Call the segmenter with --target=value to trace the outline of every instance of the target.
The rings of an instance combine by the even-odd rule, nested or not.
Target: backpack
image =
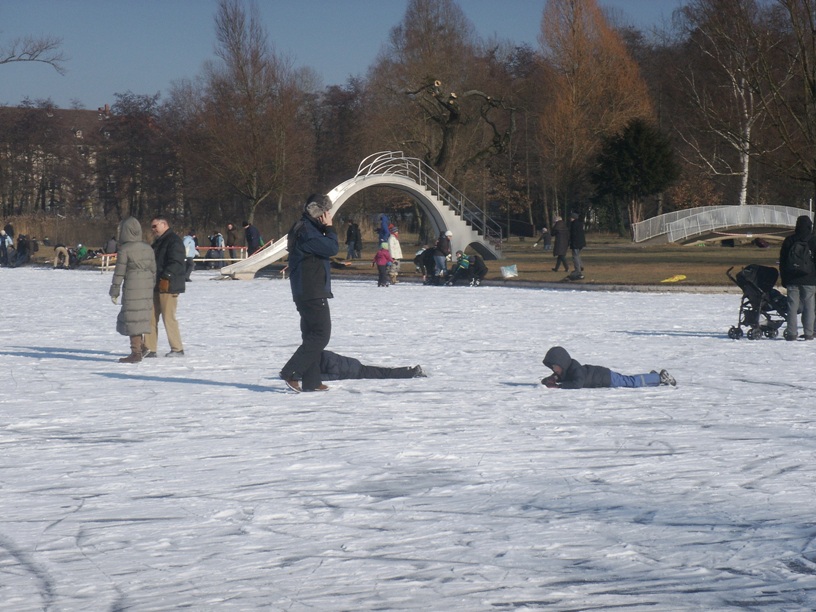
[[[799,277],[809,275],[816,273],[816,266],[808,241],[796,240],[791,245],[786,262],[786,270],[795,276]]]

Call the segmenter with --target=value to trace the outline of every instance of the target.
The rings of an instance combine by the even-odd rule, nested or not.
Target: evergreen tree
[[[606,138],[598,155],[596,167],[590,176],[599,198],[611,199],[617,205],[623,202],[627,202],[630,224],[642,220],[642,199],[663,191],[679,177],[679,168],[675,160],[673,147],[667,137],[657,129],[642,119],[634,119],[628,123],[622,133]]]

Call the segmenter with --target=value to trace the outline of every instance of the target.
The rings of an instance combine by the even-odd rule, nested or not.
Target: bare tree
[[[39,62],[51,65],[60,75],[65,74],[64,62],[68,59],[60,49],[63,40],[50,36],[45,36],[37,38],[29,36],[14,39],[7,44],[0,46],[0,64],[5,64],[19,62]]]
[[[552,91],[541,110],[541,138],[542,156],[549,169],[551,183],[564,199],[561,203],[564,209],[573,200],[586,198],[587,172],[604,136],[615,134],[634,118],[650,118],[652,111],[646,87],[620,36],[610,27],[595,0],[548,0],[543,13],[540,40],[546,61],[552,73]]]
[[[753,41],[763,40],[767,31],[779,42],[759,57],[759,61],[754,68],[757,85],[761,94],[764,109],[768,114],[774,131],[781,141],[784,153],[775,160],[774,165],[783,174],[797,181],[809,183],[816,196],[816,98],[816,2],[812,0],[775,0],[774,11],[753,33]]]
[[[490,91],[497,83],[491,72],[492,63],[489,56],[481,52],[471,23],[454,0],[409,0],[403,21],[392,30],[389,41],[369,75],[369,92],[370,141],[385,142],[423,159],[453,182],[458,183],[470,168],[505,150],[513,129],[512,114],[502,92]]]
[[[312,147],[307,114],[304,110],[305,93],[300,85],[304,76],[294,71],[287,60],[274,53],[270,47],[255,4],[245,11],[240,0],[220,0],[215,20],[217,41],[216,56],[220,61],[207,63],[200,86],[179,86],[174,89],[172,103],[187,122],[182,132],[184,156],[189,165],[201,168],[197,175],[222,186],[214,191],[221,193],[225,187],[239,198],[239,212],[252,223],[260,205],[272,201],[280,218],[286,196],[304,190],[310,177]]]
[[[751,159],[760,153],[756,129],[767,115],[765,102],[755,80],[757,64],[773,43],[756,26],[759,20],[759,8],[755,0],[695,0],[680,10],[687,36],[686,63],[678,70],[681,95],[686,98],[696,117],[691,126],[683,125],[676,132],[695,155],[689,162],[702,168],[712,176],[733,176],[739,179],[738,204],[747,205]],[[721,150],[723,143],[726,147],[725,155]]]

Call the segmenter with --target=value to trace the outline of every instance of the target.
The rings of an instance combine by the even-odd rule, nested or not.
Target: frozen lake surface
[[[116,307],[106,297],[111,275],[97,272],[1,268],[0,366],[3,372],[0,483],[0,609],[12,611],[147,610],[595,610],[816,610],[816,430],[814,342],[728,340],[727,329],[737,322],[738,294],[619,293],[398,285],[381,290],[372,282],[334,281],[332,350],[378,365],[422,365],[429,378],[394,381],[338,381],[328,393],[290,394],[276,375],[299,341],[298,317],[286,281],[210,281],[212,274],[197,272],[178,308],[186,359],[152,359],[132,366],[116,362],[128,352],[128,340],[115,332]],[[543,353],[558,343],[577,359],[631,374],[665,367],[677,378],[677,388],[560,390],[540,386]],[[170,349],[161,330],[159,354]]]

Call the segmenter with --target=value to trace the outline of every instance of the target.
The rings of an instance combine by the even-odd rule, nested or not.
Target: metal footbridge
[[[797,217],[806,214],[812,216],[812,212],[805,209],[783,206],[756,205],[732,206],[719,206],[699,207],[671,212],[651,218],[633,225],[633,239],[635,243],[648,242],[664,242],[685,244],[708,241],[716,241],[732,238],[761,238],[781,240],[795,228]]]
[[[390,187],[404,191],[412,195],[428,218],[435,236],[450,229],[453,233],[452,250],[463,250],[470,246],[486,259],[499,259],[501,255],[502,228],[431,167],[417,158],[405,157],[402,152],[379,152],[361,161],[355,176],[337,186],[327,194],[333,203],[331,211],[333,216],[349,198],[366,188],[377,186]],[[287,256],[287,237],[283,236],[246,259],[224,267],[220,271],[222,276],[238,279],[252,279],[257,271]]]

